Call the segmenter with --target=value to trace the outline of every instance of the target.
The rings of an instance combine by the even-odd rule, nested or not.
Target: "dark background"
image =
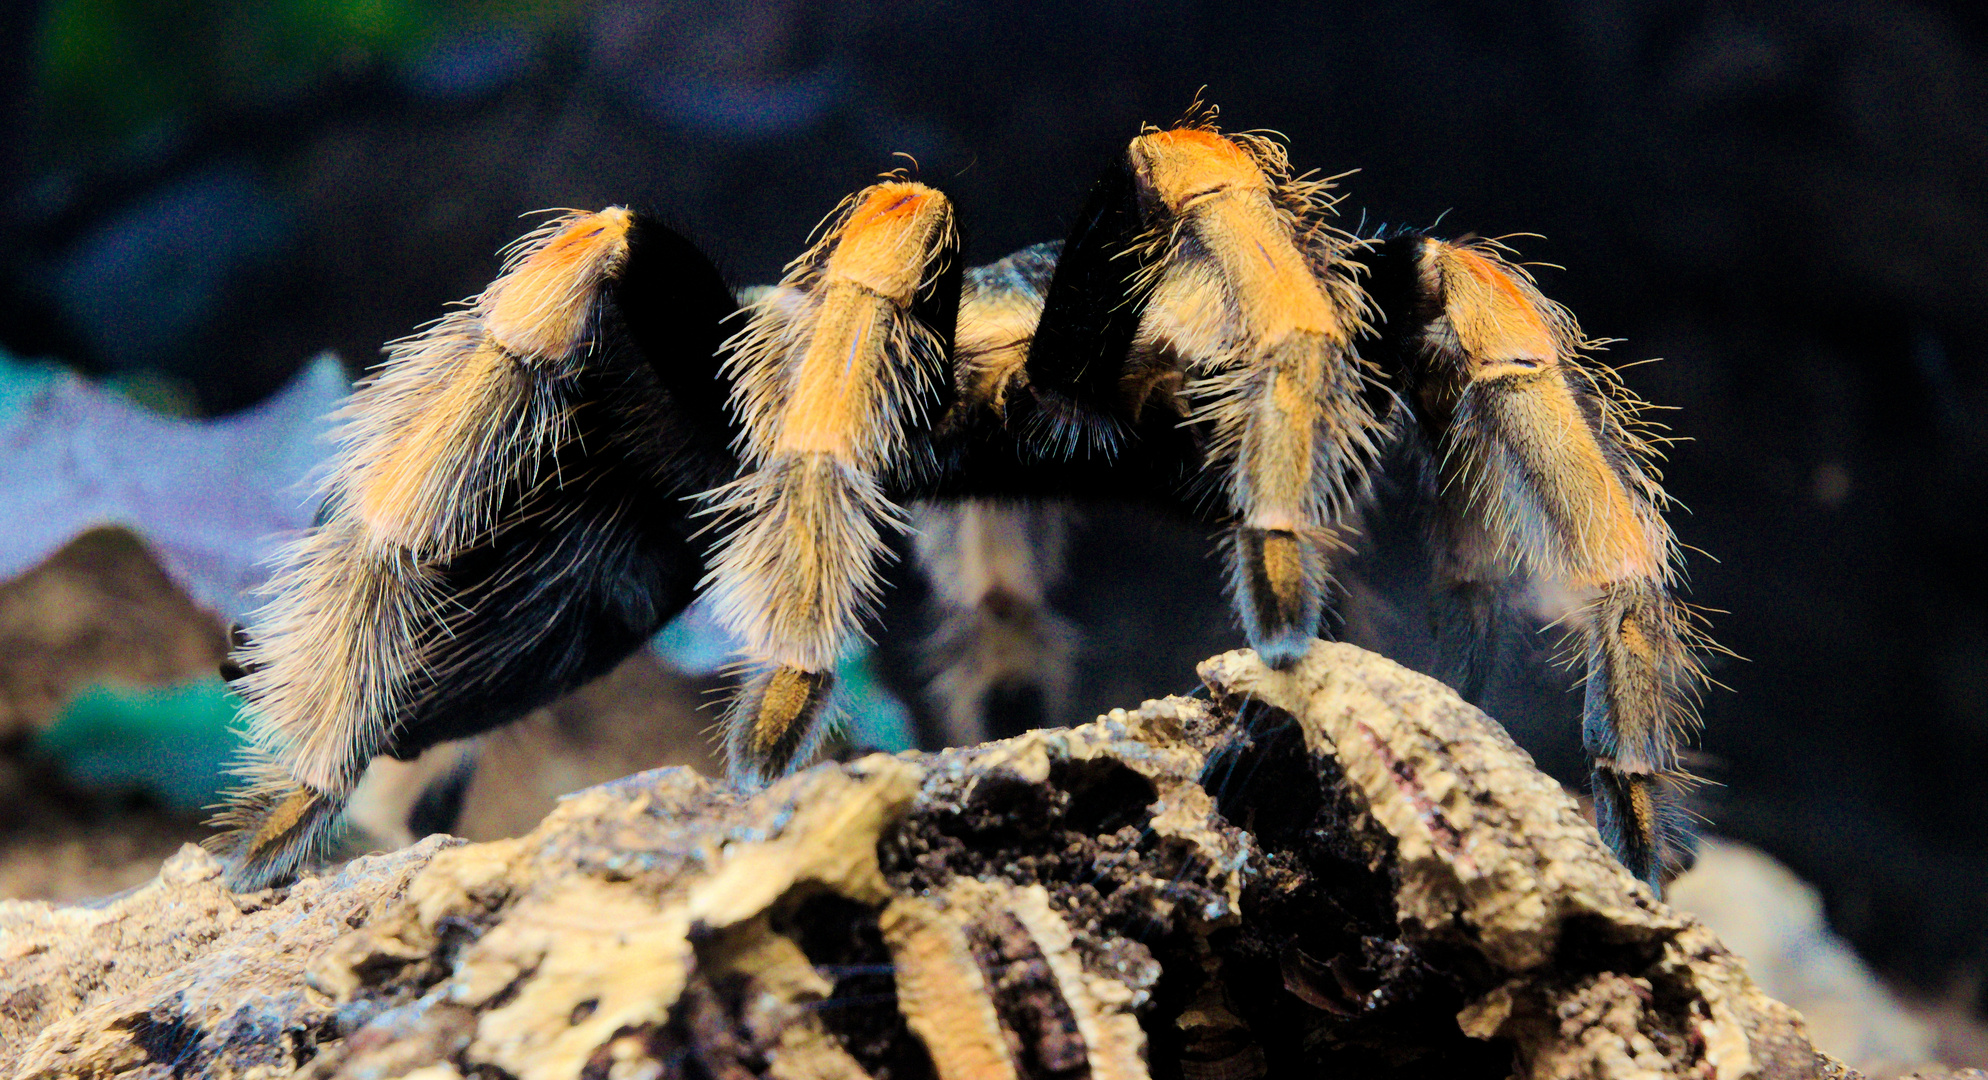
[[[316,352],[333,347],[353,366],[486,282],[529,210],[631,203],[658,210],[695,236],[739,282],[771,282],[823,213],[904,151],[961,206],[975,262],[1061,234],[1094,170],[1144,122],[1173,121],[1204,84],[1228,127],[1285,132],[1299,168],[1346,173],[1345,225],[1440,224],[1444,234],[1544,234],[1517,242],[1547,288],[1613,348],[1634,390],[1677,411],[1668,469],[1695,602],[1715,609],[1714,636],[1746,660],[1721,662],[1704,713],[1705,808],[1718,831],[1764,846],[1823,889],[1832,921],[1880,968],[1936,991],[1981,968],[1988,941],[1988,602],[1982,500],[1988,467],[1988,66],[1988,40],[1962,7],[1871,1],[1798,5],[1570,0],[1468,8],[1384,0],[1283,7],[1259,3],[494,3],[68,0],[11,5],[1,17],[0,343],[19,356],[53,356],[200,415],[252,405]],[[1576,777],[1572,725],[1506,716],[1551,769]],[[1095,612],[1136,609],[1137,595],[1089,600]],[[1078,549],[1073,570],[1124,555]],[[1151,589],[1122,571],[1099,588]]]

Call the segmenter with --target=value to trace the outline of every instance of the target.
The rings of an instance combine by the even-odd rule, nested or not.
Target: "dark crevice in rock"
[[[660,1075],[675,1080],[748,1080],[766,1074],[767,1060],[743,1035],[739,1021],[743,995],[750,992],[748,978],[735,974],[711,978],[694,973],[663,1023],[621,1028],[592,1053],[580,1073],[582,1080],[604,1080],[627,1073],[641,1062],[660,1066]]]
[[[1272,1075],[1504,1077],[1511,1069],[1511,1048],[1469,1038],[1456,1026],[1456,1012],[1491,984],[1458,978],[1457,971],[1485,966],[1438,944],[1407,942],[1395,915],[1396,878],[1393,840],[1373,824],[1332,758],[1308,753],[1295,719],[1258,701],[1222,702],[1235,718],[1229,733],[1211,756],[1203,778],[1224,817],[1257,837],[1259,865],[1244,889],[1241,927],[1214,936],[1228,1003],[1253,1031]]]
[[[967,928],[968,940],[1010,1044],[1010,1055],[1022,1080],[1083,1080],[1091,1075],[1087,1050],[1074,1015],[1038,945],[1018,919],[1006,912],[995,911]]]
[[[1152,781],[1121,762],[1109,759],[1066,761],[1052,764],[1050,785],[1069,794],[1069,800],[1063,815],[1064,828],[1090,835],[1109,833],[1127,827],[1144,829],[1150,820],[1150,806],[1158,794]]]
[[[199,1061],[201,1048],[209,1036],[205,1028],[174,1011],[163,1016],[153,1012],[136,1017],[129,1024],[133,1042],[144,1051],[151,1062],[168,1068],[175,1079],[201,1075]]]
[[[290,1031],[290,1059],[292,1067],[301,1068],[317,1057],[321,1046],[334,1043],[343,1036],[337,1017],[333,1014],[311,1026]]]
[[[1553,968],[1573,974],[1599,974],[1607,972],[1642,972],[1657,964],[1662,956],[1665,938],[1648,935],[1625,940],[1623,927],[1591,913],[1575,913],[1562,920],[1552,962]]]
[[[821,892],[777,914],[773,928],[792,937],[819,972],[834,984],[830,997],[819,1004],[818,1021],[875,1080],[930,1080],[935,1072],[922,1042],[911,1032],[896,1005],[897,989],[892,957],[882,938],[875,909],[832,893]]]

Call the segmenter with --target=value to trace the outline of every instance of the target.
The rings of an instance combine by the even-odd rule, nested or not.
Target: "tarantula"
[[[734,778],[754,784],[807,760],[823,732],[836,663],[879,604],[881,567],[917,502],[936,524],[918,543],[925,558],[984,522],[1044,500],[1137,500],[1223,531],[1233,605],[1251,644],[1271,665],[1288,666],[1306,651],[1324,611],[1330,567],[1383,448],[1404,441],[1422,446],[1438,522],[1435,625],[1452,679],[1473,694],[1501,591],[1520,578],[1552,584],[1578,600],[1569,621],[1586,671],[1584,728],[1600,828],[1627,867],[1658,889],[1681,850],[1679,745],[1700,685],[1694,617],[1674,595],[1678,556],[1639,403],[1584,353],[1593,345],[1498,244],[1400,231],[1362,241],[1329,226],[1330,184],[1293,173],[1281,141],[1263,134],[1222,134],[1209,109],[1170,129],[1143,128],[1094,188],[1067,239],[965,270],[952,205],[940,191],[895,173],[845,199],[778,285],[744,304],[699,250],[651,217],[619,208],[562,214],[515,245],[499,277],[467,306],[392,347],[386,367],[351,398],[318,524],[293,546],[239,664],[258,757],[225,820],[237,887],[256,887],[292,874],[323,843],[366,764],[500,725],[610,669],[704,591],[744,646],[742,683],[723,721]]]

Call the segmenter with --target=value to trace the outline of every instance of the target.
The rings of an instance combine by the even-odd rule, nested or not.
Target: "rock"
[[[568,797],[528,836],[480,844],[426,843],[276,892],[234,897],[220,890],[211,860],[185,852],[147,889],[96,910],[0,905],[1,1068],[23,1077],[136,1075],[537,1078],[690,1076],[912,1080],[1266,1076],[1789,1077],[1849,1074],[1810,1045],[1799,1016],[1761,993],[1709,930],[1661,903],[1614,863],[1574,802],[1490,721],[1438,683],[1350,646],[1319,644],[1293,672],[1272,672],[1244,651],[1202,665],[1208,698],[1166,698],[1092,723],[939,754],[880,755],[809,770],[749,796],[721,789],[680,768],[643,773]]]
[[[307,963],[398,900],[413,874],[438,850],[461,842],[440,836],[400,852],[356,860],[331,876],[304,879],[290,889],[238,896],[222,886],[220,863],[192,844],[168,860],[152,883],[98,906],[55,906],[42,902],[0,900],[0,1066],[26,1076],[101,1076],[158,1064],[185,1074],[188,1063],[213,1061],[237,1076],[260,1068],[281,1074],[311,1056],[335,1014],[334,1005],[309,991],[302,977]]]

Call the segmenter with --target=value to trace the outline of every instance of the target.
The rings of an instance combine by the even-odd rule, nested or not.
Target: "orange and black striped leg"
[[[1588,673],[1585,686],[1583,742],[1594,761],[1594,793],[1598,828],[1623,861],[1655,888],[1689,866],[1692,858],[1687,817],[1680,800],[1689,779],[1678,762],[1678,728],[1692,722],[1700,674],[1686,643],[1693,637],[1687,611],[1659,582],[1630,579],[1601,585],[1582,618]]]
[[[722,322],[737,305],[710,263],[668,231],[619,209],[564,216],[526,239],[482,297],[393,349],[384,369],[348,403],[319,522],[292,547],[238,658],[257,759],[245,769],[249,782],[221,818],[237,887],[257,887],[293,874],[330,838],[348,794],[375,755],[413,756],[432,744],[496,727],[610,669],[689,602],[702,561],[687,498],[732,471],[724,426],[697,399],[711,394]]]
[[[812,756],[827,733],[826,713],[834,683],[832,672],[814,671],[786,663],[770,669],[749,673],[739,688],[727,726],[726,757],[735,776],[756,783],[780,775]]]
[[[1638,432],[1638,404],[1602,368],[1580,361],[1585,344],[1570,314],[1541,295],[1528,276],[1490,244],[1461,245],[1401,235],[1373,251],[1375,294],[1389,320],[1378,351],[1392,354],[1403,389],[1437,454],[1442,518],[1461,526],[1457,557],[1485,581],[1488,569],[1545,581],[1582,602],[1569,628],[1580,635],[1586,667],[1584,743],[1594,762],[1594,792],[1600,829],[1625,866],[1656,889],[1688,859],[1676,789],[1686,780],[1679,762],[1679,740],[1695,722],[1695,696],[1700,680],[1688,614],[1669,589],[1676,578],[1675,542],[1661,512],[1666,500],[1652,470],[1653,448]]]
[[[1180,460],[1192,481],[1177,497],[1227,526],[1231,593],[1251,644],[1274,666],[1291,664],[1309,648],[1323,612],[1339,524],[1363,486],[1381,432],[1367,400],[1367,372],[1351,346],[1364,327],[1365,304],[1345,257],[1351,244],[1323,222],[1329,207],[1325,184],[1292,177],[1282,146],[1264,137],[1223,135],[1208,123],[1142,134],[1128,146],[1122,167],[1099,186],[1057,269],[1027,368],[1032,386],[1081,388],[1086,409],[1107,414],[1088,429],[1134,434],[1116,449],[1126,467],[1164,472]],[[1083,310],[1112,313],[1085,321]]]
[[[721,619],[745,644],[747,679],[726,720],[730,769],[742,783],[761,783],[803,761],[820,739],[833,688],[833,668],[877,603],[889,531],[902,531],[907,521],[898,493],[927,482],[936,467],[930,444],[932,424],[951,399],[948,360],[961,290],[952,208],[942,193],[921,184],[891,180],[856,193],[832,218],[819,245],[793,263],[785,281],[757,304],[727,363],[745,473],[707,495],[722,530],[707,579]]]
[[[1281,146],[1261,138],[1222,136],[1209,126],[1142,134],[1127,150],[1149,229],[1137,253],[1150,288],[1129,368],[1136,378],[1158,366],[1142,357],[1169,357],[1181,376],[1178,393],[1204,442],[1203,477],[1225,496],[1232,517],[1231,588],[1248,639],[1268,663],[1282,668],[1308,651],[1323,612],[1339,524],[1362,487],[1381,432],[1365,398],[1365,372],[1351,345],[1364,326],[1364,299],[1352,280],[1343,237],[1325,226],[1324,186],[1292,178]]]
[[[1268,664],[1282,669],[1289,666],[1306,653],[1323,617],[1331,578],[1325,546],[1290,529],[1265,529],[1239,525],[1229,536],[1230,590],[1248,639]]]

